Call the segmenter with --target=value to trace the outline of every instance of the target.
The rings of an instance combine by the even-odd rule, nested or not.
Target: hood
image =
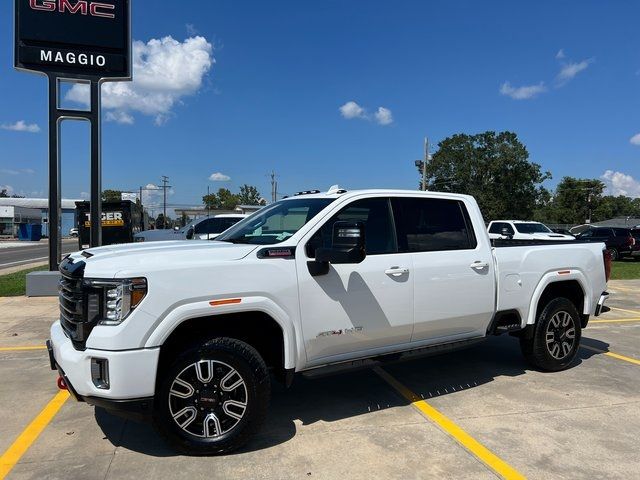
[[[181,232],[170,229],[161,229],[159,230],[149,230],[138,233],[134,235],[134,238],[144,238],[144,242],[153,241],[178,240],[185,240],[185,234]]]
[[[233,244],[224,242],[183,240],[146,243],[133,243],[100,247],[85,250],[71,255],[74,260],[80,260],[86,262],[85,276],[95,278],[123,278],[147,275],[155,271],[163,271],[170,270],[173,265],[182,268],[190,265],[201,268],[206,265],[241,259],[256,249],[258,245]]]
[[[567,235],[555,233],[553,232],[545,233],[539,232],[541,233],[535,233],[531,234],[533,238],[537,239],[546,240],[575,240],[575,237]]]

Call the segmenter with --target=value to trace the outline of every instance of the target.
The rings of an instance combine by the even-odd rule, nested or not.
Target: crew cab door
[[[298,276],[301,319],[308,366],[360,357],[395,349],[410,342],[413,325],[413,268],[411,254],[398,252],[390,201],[388,197],[373,197],[353,201],[341,209],[320,227],[307,235],[300,244],[296,252],[296,265]],[[314,260],[316,247],[331,248],[333,225],[339,221],[361,221],[365,224],[366,258],[359,264],[330,264],[327,274],[312,276],[307,262]]]
[[[476,206],[471,212],[476,214],[475,231],[483,233],[475,235],[469,208],[464,201],[456,199],[432,198],[426,197],[400,197],[391,199],[398,233],[399,251],[411,253],[413,266],[412,275],[414,286],[414,318],[415,324],[412,342],[427,343],[437,343],[480,336],[484,335],[494,313],[495,297],[495,281],[494,264],[488,238],[484,231],[484,224]]]

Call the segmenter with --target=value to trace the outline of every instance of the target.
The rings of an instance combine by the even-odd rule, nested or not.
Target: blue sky
[[[529,149],[531,159],[553,173],[550,188],[563,176],[600,177],[606,173],[611,192],[640,196],[640,138],[639,134],[640,38],[637,28],[640,2],[383,1],[195,1],[165,2],[133,0],[133,34],[141,59],[133,85],[109,86],[104,98],[103,157],[105,188],[132,189],[159,182],[161,175],[169,175],[173,188],[171,204],[198,204],[207,187],[237,189],[242,183],[256,184],[265,197],[270,197],[269,171],[276,170],[282,194],[339,183],[348,188],[379,187],[416,188],[420,179],[412,162],[420,157],[425,134],[435,142],[451,134],[499,130],[514,130]],[[12,70],[12,1],[0,4],[0,183],[24,195],[47,196],[46,79]],[[63,196],[77,198],[89,189],[87,125],[66,124],[63,131]],[[82,101],[82,92],[72,91],[69,98]],[[229,181],[209,181],[214,172]]]

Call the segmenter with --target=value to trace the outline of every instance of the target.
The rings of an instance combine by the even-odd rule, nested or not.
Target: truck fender
[[[563,270],[556,270],[548,272],[542,277],[535,289],[529,307],[526,324],[531,325],[535,324],[537,307],[544,290],[552,283],[573,280],[577,281],[581,287],[584,293],[583,310],[581,313],[588,315],[591,311],[591,298],[593,296],[586,277],[580,270],[572,269],[565,269]]]
[[[212,306],[210,297],[206,300],[197,299],[172,307],[156,321],[148,337],[144,340],[145,348],[149,348],[161,346],[178,326],[185,321],[195,318],[247,312],[261,312],[270,316],[282,329],[284,341],[284,369],[292,369],[296,367],[297,351],[295,328],[289,315],[271,299],[261,296],[252,296],[248,297],[239,297],[239,303]]]

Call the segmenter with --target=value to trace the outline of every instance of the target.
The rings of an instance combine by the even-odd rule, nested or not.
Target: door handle
[[[385,274],[391,276],[398,277],[409,273],[409,268],[403,267],[392,267],[386,270],[385,269]]]
[[[489,263],[488,262],[476,261],[470,265],[471,268],[479,270],[482,269],[489,267]]]

